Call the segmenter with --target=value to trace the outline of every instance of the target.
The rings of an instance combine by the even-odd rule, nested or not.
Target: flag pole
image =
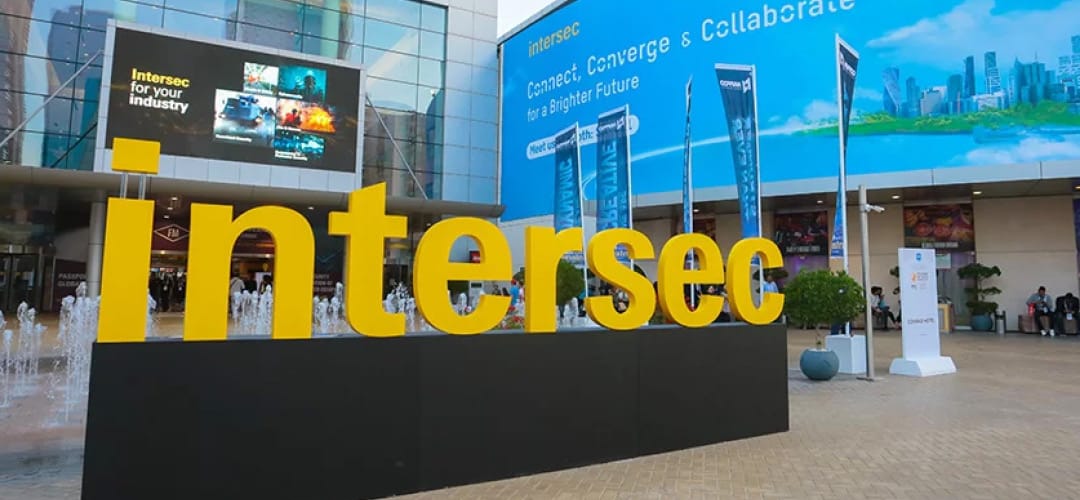
[[[586,261],[585,254],[588,242],[585,235],[584,214],[585,210],[582,177],[581,148],[580,139],[580,126],[578,122],[574,122],[574,139],[577,169],[576,176],[577,193],[579,200],[579,226],[582,231],[582,258]],[[584,295],[586,299],[589,297],[588,280],[588,267],[586,263],[582,268],[584,283]]]
[[[763,237],[763,225],[761,179],[760,137],[760,125],[758,119],[758,85],[757,80],[756,65],[751,65],[751,74],[753,93],[754,114],[753,118],[755,131],[754,137],[755,143],[756,204],[757,226],[758,237]],[[764,290],[765,276],[764,265],[759,255],[758,261],[759,265],[759,305],[764,303]]]
[[[839,149],[839,183],[837,204],[838,218],[841,226],[842,264],[843,273],[849,273],[849,254],[846,194],[847,190],[846,167],[846,134],[844,130],[844,111],[842,73],[843,69],[838,60],[843,56],[841,52],[841,39],[839,33],[835,33],[835,57],[837,92]],[[849,321],[845,325],[845,335],[851,336],[851,325]]]

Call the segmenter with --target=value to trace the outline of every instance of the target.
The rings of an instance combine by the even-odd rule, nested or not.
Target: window
[[[105,32],[87,29],[82,29],[80,32],[80,38],[78,59],[78,63],[85,63],[95,56],[99,51],[103,51],[105,43]],[[94,64],[99,65],[103,63],[103,54],[96,57],[98,58],[94,60]]]
[[[36,57],[16,55],[15,57],[21,58],[24,69],[36,68],[43,69],[43,74],[40,78],[37,71],[26,71],[21,80],[0,79],[0,91],[9,90],[47,95],[56,90],[58,86],[76,72],[77,65],[73,63],[36,58]],[[69,95],[70,89],[65,91],[62,95]]]
[[[107,3],[115,5],[114,16],[117,20],[132,22],[145,25],[157,27],[162,26],[164,9],[160,7],[139,4],[127,0],[107,1]],[[103,0],[87,0],[87,8],[89,11],[89,5],[92,1],[97,2]],[[105,26],[101,26],[100,29],[105,29]]]
[[[301,43],[300,36],[291,32],[278,30],[244,23],[237,23],[236,34],[236,39],[243,42],[285,50],[295,51],[299,51],[301,47]]]
[[[356,44],[361,44],[363,40],[364,18],[329,10],[306,7],[303,14],[303,31],[305,35],[343,41]]]
[[[418,54],[419,48],[419,29],[368,19],[364,35],[365,45],[381,49],[410,54]]]
[[[377,107],[401,111],[417,111],[416,85],[368,77],[366,87],[368,94],[373,102]]]
[[[364,0],[306,0],[307,5],[348,13],[359,15],[363,16],[365,11],[364,7],[365,3]]]
[[[6,26],[11,28],[11,32],[0,37],[0,50],[14,50],[35,56],[68,61],[75,61],[79,34],[76,27],[26,19],[0,14],[0,26]],[[16,38],[16,34],[25,34],[25,38]]]
[[[15,0],[15,2],[25,4],[30,3],[30,15],[33,19],[57,23],[64,23],[74,25],[79,25],[81,18],[81,8],[82,0],[35,0],[31,1],[23,0]],[[88,0],[87,4],[93,4],[96,0]],[[12,10],[4,9],[5,12],[12,12]],[[14,0],[4,0],[11,3]],[[22,9],[16,9],[22,12],[26,11]]]
[[[228,19],[236,19],[238,8],[238,4],[237,0],[165,0],[164,6],[175,9],[198,13],[202,15]]]
[[[366,5],[366,14],[367,18],[382,20],[414,27],[420,27],[420,4],[416,2],[408,0],[367,0]]]
[[[237,14],[237,21],[245,23],[287,31],[301,31],[301,21],[304,9],[302,5],[285,0],[241,0],[240,7]]]
[[[325,39],[309,36],[304,36],[302,43],[302,53],[311,54],[353,62],[358,64],[362,63],[363,47],[333,40]]]
[[[424,3],[421,7],[421,28],[426,30],[444,34],[446,30],[446,9],[443,7]]]
[[[419,61],[419,68],[418,83],[422,85],[431,87],[442,88],[444,84],[444,62],[422,58]]]
[[[183,33],[210,38],[229,39],[235,32],[235,22],[226,19],[216,18],[176,11],[166,10],[163,20],[164,28]]]
[[[445,60],[445,34],[439,34],[426,31],[420,31],[420,49],[419,54],[424,57],[441,60]]]
[[[415,84],[417,80],[419,59],[413,56],[370,48],[365,48],[364,57],[364,62],[369,75],[380,78],[391,79]]]

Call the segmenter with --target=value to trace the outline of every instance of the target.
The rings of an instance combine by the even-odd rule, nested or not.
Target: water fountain
[[[99,302],[98,297],[88,297],[86,293],[86,283],[81,283],[76,290],[76,297],[68,296],[62,299],[58,336],[57,340],[60,346],[60,355],[54,363],[50,379],[49,397],[60,401],[60,407],[56,416],[57,423],[68,423],[75,414],[81,419],[83,412],[81,405],[85,402],[88,391],[91,353],[92,345],[96,337]],[[153,313],[157,304],[149,297],[146,328],[148,336],[156,334],[156,320]]]

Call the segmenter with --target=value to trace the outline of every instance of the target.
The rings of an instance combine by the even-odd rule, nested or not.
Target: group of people
[[[1055,337],[1058,331],[1066,332],[1065,323],[1075,321],[1080,313],[1080,300],[1070,292],[1054,300],[1047,294],[1045,286],[1040,286],[1035,294],[1031,295],[1026,303],[1029,310],[1029,315],[1033,317],[1037,326],[1040,330],[1041,335]]]

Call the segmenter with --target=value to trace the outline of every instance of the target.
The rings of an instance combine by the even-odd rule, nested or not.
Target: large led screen
[[[1080,0],[753,0],[656,2],[649,0],[581,0],[567,3],[508,39],[502,46],[501,202],[506,206],[503,221],[551,215],[555,193],[554,136],[578,123],[584,198],[597,198],[597,125],[600,115],[628,105],[633,194],[666,193],[673,200],[682,189],[685,134],[690,129],[694,188],[732,187],[737,183],[724,92],[734,82],[718,74],[717,65],[754,65],[754,92],[761,181],[797,190],[803,180],[816,180],[813,186],[835,185],[839,160],[836,35],[859,53],[847,146],[847,173],[883,179],[884,183],[921,185],[928,176],[908,173],[1078,160],[1080,149]]]
[[[114,137],[161,141],[161,154],[349,172],[356,172],[356,158],[361,69],[189,40],[117,27],[115,34],[105,148],[111,148]]]

